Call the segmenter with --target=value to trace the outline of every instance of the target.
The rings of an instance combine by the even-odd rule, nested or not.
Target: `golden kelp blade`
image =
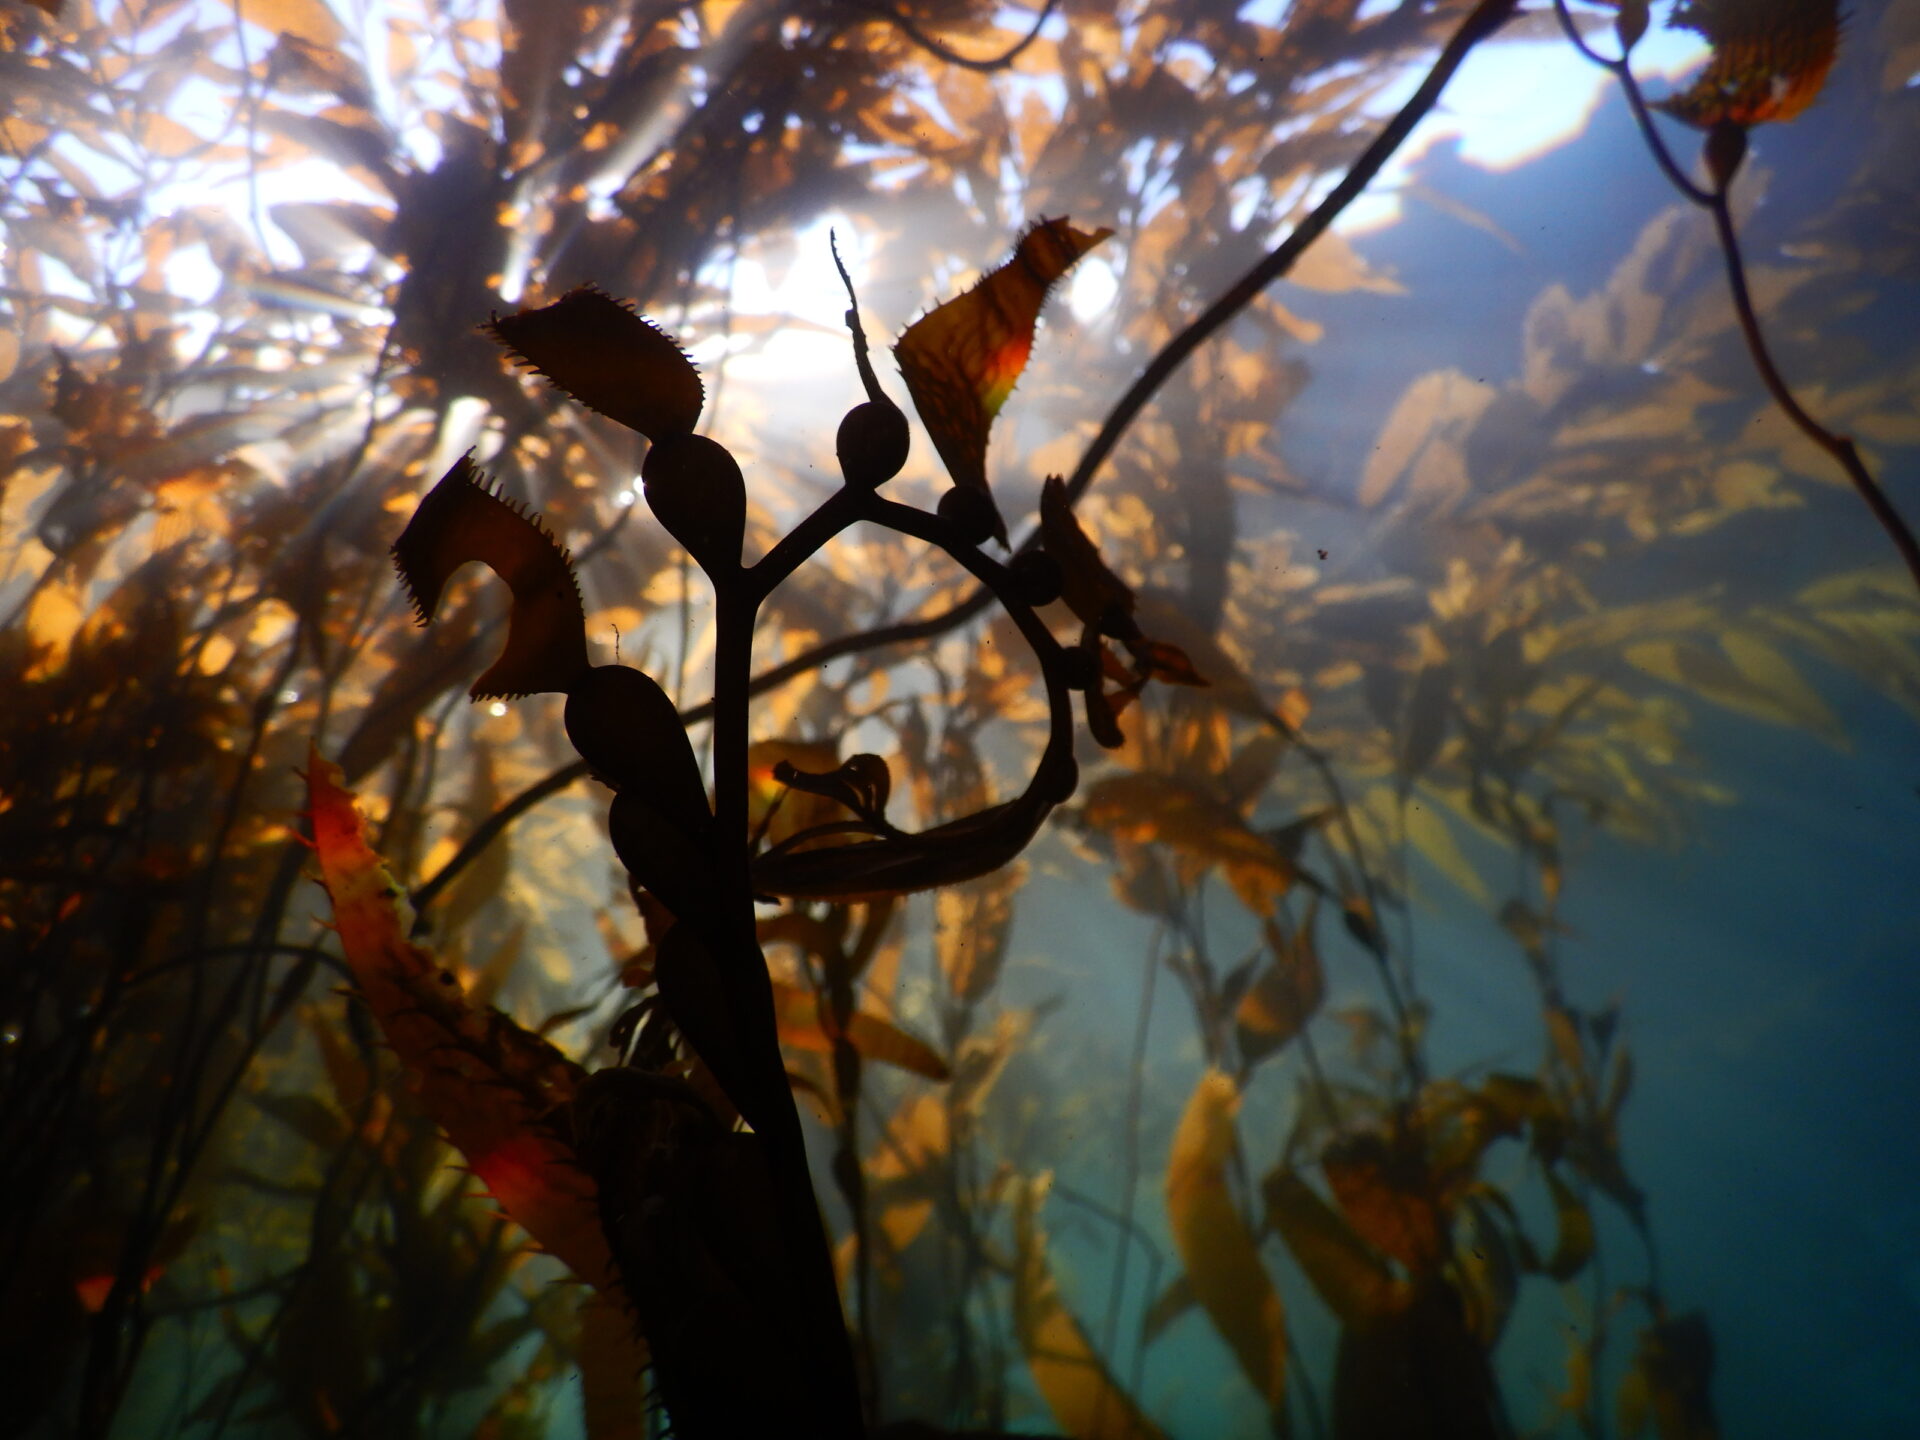
[[[878,1016],[858,1010],[848,1020],[846,1034],[854,1050],[864,1058],[890,1064],[942,1083],[950,1078],[949,1066],[931,1046]],[[773,986],[778,1036],[782,1042],[799,1049],[829,1053],[833,1041],[813,992],[801,986],[775,981]]]
[[[1161,1433],[1140,1410],[1132,1398],[1118,1386],[1061,1299],[1047,1262],[1045,1234],[1038,1222],[1039,1211],[1051,1183],[1051,1175],[1042,1175],[1020,1187],[1015,1201],[1016,1255],[1014,1318],[1017,1336],[1035,1381],[1063,1432],[1076,1440],[1160,1440]]]
[[[429,1114],[511,1219],[588,1283],[602,1290],[616,1282],[610,1252],[601,1227],[594,1184],[578,1163],[571,1144],[545,1118],[570,1100],[583,1072],[541,1040],[499,1014],[470,1007],[453,975],[439,968],[430,952],[409,942],[400,891],[364,838],[363,824],[337,767],[311,750],[307,775],[313,841],[345,957],[355,982]]]
[[[472,699],[509,698],[532,693],[567,690],[589,667],[582,603],[568,553],[540,523],[493,490],[467,454],[425,496],[391,551],[422,625],[431,621],[447,581],[462,565],[475,560],[487,565],[509,586],[513,596],[505,651],[469,690]]]
[[[1202,1076],[1176,1130],[1166,1172],[1168,1218],[1194,1297],[1233,1351],[1243,1371],[1273,1414],[1282,1411],[1286,1387],[1286,1333],[1283,1307],[1261,1260],[1258,1243],[1243,1221],[1227,1184],[1226,1167],[1235,1143],[1234,1119],[1239,1106],[1240,1094],[1232,1078],[1215,1069]]]
[[[1289,938],[1270,917],[1264,924],[1265,936],[1272,960],[1255,978],[1236,1007],[1235,1023],[1241,1054],[1252,1065],[1278,1051],[1300,1033],[1325,1000],[1325,977],[1314,943],[1314,921],[1318,896],[1310,901],[1307,916]]]
[[[1678,11],[1672,24],[1699,32],[1713,47],[1709,64],[1689,89],[1660,103],[1659,108],[1703,130],[1723,121],[1743,125],[1793,119],[1817,98],[1835,57],[1840,21],[1838,0],[1697,0]]]
[[[1085,824],[1129,844],[1161,844],[1176,852],[1181,864],[1195,873],[1216,865],[1250,911],[1267,914],[1294,883],[1298,872],[1286,853],[1249,828],[1231,804],[1184,777],[1148,771],[1137,771],[1107,776],[1088,787],[1080,812]]]
[[[516,359],[586,406],[654,440],[692,433],[704,402],[704,389],[695,368],[673,339],[626,304],[590,286],[582,286],[547,306],[493,319],[486,328]]]
[[[1093,232],[1077,230],[1063,217],[1039,222],[1022,237],[1012,258],[956,299],[938,305],[908,328],[895,347],[895,355],[916,409],[955,483],[990,498],[985,469],[986,444],[991,424],[1027,363],[1038,314],[1050,288],[1082,254],[1113,232],[1105,227]],[[996,535],[1005,543],[1005,526],[995,512]]]

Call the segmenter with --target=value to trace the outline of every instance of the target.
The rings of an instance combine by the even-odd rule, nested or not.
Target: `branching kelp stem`
[[[1150,399],[1199,345],[1212,336],[1269,285],[1284,276],[1304,252],[1364,190],[1434,105],[1470,51],[1510,19],[1518,0],[1482,0],[1439,54],[1421,85],[1336,185],[1292,232],[1204,312],[1165,345],[1113,407],[1068,481],[1069,501],[1076,501]],[[747,693],[756,697],[842,657],[935,639],[983,614],[993,600],[991,591],[983,585],[947,609],[923,618],[886,625],[825,641],[753,677]],[[423,911],[516,817],[589,774],[584,761],[559,768],[514,797],[475,831],[445,865],[411,896],[416,911]],[[710,700],[680,712],[689,726],[712,718],[714,707]],[[1023,554],[1038,547],[1037,531],[1018,548]],[[1289,739],[1299,740],[1292,728],[1273,717]],[[1329,771],[1316,761],[1324,778]]]

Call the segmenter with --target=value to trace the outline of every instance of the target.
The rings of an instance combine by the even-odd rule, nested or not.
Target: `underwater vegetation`
[[[1685,1097],[1581,942],[1577,895],[1606,854],[1687,843],[1709,808],[1739,804],[1700,737],[1751,722],[1801,747],[1920,718],[1920,556],[1911,529],[1920,349],[1897,317],[1920,271],[1910,178],[1920,40],[1911,9],[1805,0],[1218,5],[867,3],[29,4],[0,0],[0,1369],[0,1435],[896,1436],[1714,1437],[1732,1408],[1723,1315],[1661,1238],[1688,1185],[1635,1152],[1636,1117]],[[1660,199],[1628,227],[1602,195],[1568,194],[1582,267],[1540,269],[1483,200],[1444,195],[1422,131],[1474,84],[1472,63],[1551,48],[1594,70]],[[1430,209],[1505,259],[1465,298],[1408,285],[1359,208],[1382,195]],[[1347,396],[1341,333],[1427,303],[1515,321],[1373,350],[1386,381]],[[1678,81],[1635,57],[1686,40],[1703,53]],[[1784,216],[1767,187],[1820,200]]]

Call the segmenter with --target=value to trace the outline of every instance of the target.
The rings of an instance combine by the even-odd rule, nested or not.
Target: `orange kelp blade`
[[[1047,1260],[1046,1235],[1039,1222],[1039,1213],[1051,1184],[1051,1175],[1044,1174],[1019,1187],[1015,1201],[1016,1256],[1014,1310],[1015,1331],[1035,1381],[1064,1434],[1079,1440],[1161,1440],[1162,1433],[1116,1382],[1061,1299]]]
[[[879,1016],[860,1009],[849,1017],[844,1035],[855,1051],[864,1058],[889,1064],[937,1082],[944,1082],[952,1078],[948,1064],[931,1046]],[[778,1038],[796,1049],[829,1054],[833,1041],[831,1016],[823,1013],[812,989],[776,980],[773,985]]]
[[[1322,1299],[1345,1327],[1364,1326],[1401,1312],[1411,1301],[1412,1286],[1396,1277],[1384,1261],[1357,1236],[1343,1217],[1294,1171],[1282,1167],[1270,1173],[1262,1185],[1270,1224],[1281,1236],[1296,1264]]]
[[[1713,48],[1708,65],[1688,89],[1657,104],[1659,108],[1703,130],[1725,122],[1745,126],[1769,121],[1784,122],[1800,114],[1817,98],[1835,57],[1841,21],[1838,0],[1698,0],[1677,12],[1672,27],[1696,30]]]
[[[705,395],[697,371],[673,339],[626,304],[590,286],[582,286],[549,305],[493,319],[485,328],[522,363],[582,404],[654,440],[693,433]]]
[[[513,595],[506,649],[469,691],[475,700],[566,690],[589,668],[583,607],[568,553],[544,526],[495,491],[468,455],[462,457],[424,498],[392,549],[395,564],[423,626],[433,618],[444,587],[455,571],[472,560],[485,564],[507,583]]]
[[[363,824],[339,769],[311,749],[307,774],[313,840],[345,957],[356,984],[429,1114],[510,1218],[588,1283],[602,1290],[615,1282],[610,1252],[601,1227],[594,1184],[578,1162],[570,1142],[547,1119],[570,1099],[584,1073],[542,1040],[498,1013],[471,1007],[452,973],[440,969],[431,953],[407,941],[408,921],[399,889],[365,839]]]
[[[1022,237],[1013,257],[961,296],[935,307],[905,330],[894,352],[915,407],[955,483],[991,501],[984,460],[989,428],[1027,363],[1039,311],[1052,285],[1090,248],[1112,233],[1107,227],[1091,232],[1077,230],[1063,217],[1039,222]],[[1005,527],[996,510],[993,515],[995,535],[1005,544]]]
[[[1167,1167],[1166,1190],[1169,1223],[1194,1295],[1272,1414],[1283,1415],[1286,1389],[1286,1327],[1281,1301],[1262,1262],[1258,1243],[1235,1205],[1225,1171],[1235,1145],[1234,1121],[1241,1101],[1238,1088],[1228,1075],[1212,1069],[1201,1077],[1176,1130]]]

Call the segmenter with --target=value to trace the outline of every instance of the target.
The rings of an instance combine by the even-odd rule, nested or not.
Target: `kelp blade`
[[[1243,1372],[1272,1412],[1282,1411],[1286,1388],[1286,1330],[1283,1307],[1261,1260],[1259,1246],[1234,1204],[1225,1169],[1235,1144],[1234,1121],[1241,1095],[1230,1076],[1210,1070],[1200,1080],[1177,1127],[1168,1163],[1166,1184],[1169,1221],[1195,1297],[1235,1355]]]
[[[1013,256],[961,296],[935,307],[905,330],[894,351],[916,409],[956,485],[989,497],[985,461],[989,427],[1026,366],[1040,309],[1052,285],[1088,250],[1112,233],[1109,228],[1081,232],[1064,217],[1039,222],[1022,237]],[[995,511],[996,535],[1005,542],[1005,526]]]
[[[1133,1398],[1120,1388],[1061,1299],[1047,1260],[1047,1243],[1038,1216],[1052,1177],[1043,1175],[1021,1187],[1016,1202],[1015,1328],[1035,1382],[1064,1433],[1076,1440],[1163,1440],[1162,1432],[1142,1413]]]
[[[363,822],[336,766],[311,750],[307,775],[313,841],[349,970],[428,1112],[511,1219],[588,1283],[602,1290],[615,1282],[610,1253],[600,1226],[594,1186],[565,1138],[541,1118],[569,1099],[581,1072],[540,1040],[497,1013],[478,1011],[468,1004],[453,976],[439,968],[430,952],[409,942],[401,892],[365,839]]]

